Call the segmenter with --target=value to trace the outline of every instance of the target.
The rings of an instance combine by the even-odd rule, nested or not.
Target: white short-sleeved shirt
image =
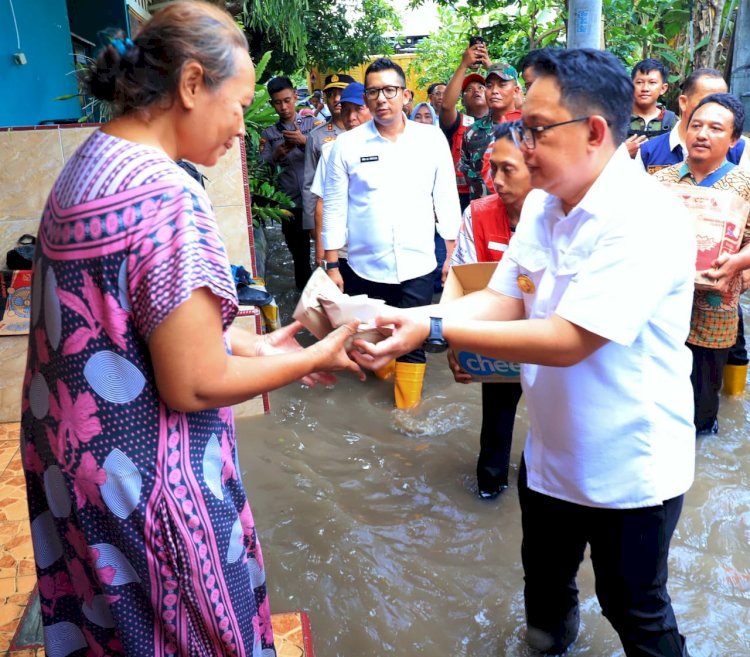
[[[695,438],[691,381],[691,356],[686,346],[692,304],[695,246],[692,224],[674,198],[630,159],[624,146],[617,151],[580,203],[565,216],[558,198],[536,189],[528,195],[514,239],[490,282],[491,289],[523,300],[527,318],[547,318],[555,314],[610,341],[581,362],[570,367],[522,365],[522,383],[529,411],[530,428],[524,452],[530,488],[553,497],[588,506],[607,508],[650,507],[684,493],[693,481]],[[534,289],[526,294],[519,289],[518,275],[530,278]]]
[[[326,250],[338,249],[348,240],[349,264],[356,274],[367,280],[395,284],[427,274],[435,269],[434,241],[435,221],[439,233],[444,239],[455,240],[461,217],[452,159],[448,144],[439,128],[405,120],[405,129],[394,142],[380,136],[374,121],[367,122],[337,137],[328,161],[324,196],[323,245]]]
[[[312,194],[322,199],[324,196],[325,181],[327,170],[327,164],[334,142],[327,142],[322,145],[320,158],[317,165],[313,181],[310,190]],[[338,249],[338,254],[340,259],[348,259],[348,253],[346,245]]]

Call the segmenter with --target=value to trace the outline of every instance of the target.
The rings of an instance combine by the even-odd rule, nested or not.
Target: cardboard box
[[[717,282],[705,276],[704,272],[710,270],[714,261],[721,255],[726,253],[731,255],[737,252],[741,244],[750,207],[748,203],[735,194],[724,190],[672,183],[668,186],[681,200],[694,219],[696,242],[696,265],[695,284],[697,288],[708,289],[714,288]]]
[[[495,270],[497,263],[474,263],[452,266],[449,271],[441,298],[441,303],[450,301],[468,294],[485,288]],[[520,364],[492,358],[471,352],[461,351],[456,354],[461,367],[471,375],[473,381],[484,382],[520,382]]]

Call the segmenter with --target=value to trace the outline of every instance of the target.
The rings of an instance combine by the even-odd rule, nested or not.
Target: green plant
[[[289,219],[291,214],[289,210],[294,207],[294,203],[290,197],[276,188],[277,168],[258,161],[248,162],[248,181],[252,204],[251,205],[253,224],[256,228],[260,225],[260,220],[274,222],[279,222]]]
[[[111,103],[106,102],[92,97],[86,94],[83,80],[85,74],[94,60],[88,57],[83,57],[84,61],[78,61],[75,65],[74,70],[67,73],[75,76],[78,89],[77,93],[61,95],[54,98],[54,100],[66,101],[75,98],[80,98],[82,116],[78,119],[78,123],[105,123],[109,121],[113,118],[113,109]],[[82,55],[76,55],[80,59]]]

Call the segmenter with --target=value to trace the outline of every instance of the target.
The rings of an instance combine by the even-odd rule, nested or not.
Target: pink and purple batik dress
[[[176,412],[165,405],[157,392],[147,342],[154,329],[197,288],[208,287],[220,300],[225,331],[237,312],[236,294],[226,254],[205,191],[160,151],[97,132],[70,159],[52,189],[41,223],[34,267],[28,368],[23,389],[22,447],[47,656],[52,657],[99,655],[148,657],[229,655],[263,657],[275,656],[262,557],[252,515],[240,480],[232,412],[227,408],[191,413]]]

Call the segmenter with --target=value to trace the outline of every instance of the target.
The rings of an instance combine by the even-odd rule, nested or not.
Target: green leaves
[[[244,0],[239,16],[250,42],[253,54],[273,49],[273,69],[289,74],[301,69],[317,66],[321,69],[343,70],[361,64],[373,53],[386,54],[393,52],[390,42],[384,35],[389,31],[396,32],[399,25],[398,16],[387,0],[363,0],[357,4],[338,0]]]

